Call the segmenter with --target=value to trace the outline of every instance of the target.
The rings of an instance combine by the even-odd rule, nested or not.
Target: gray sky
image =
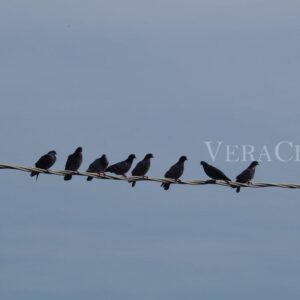
[[[278,141],[289,140],[299,145],[300,1],[253,0],[173,1],[105,1],[2,1],[0,5],[0,71],[2,116],[0,120],[1,148],[1,162],[28,165],[33,165],[39,156],[53,149],[59,153],[55,169],[63,169],[67,155],[80,145],[84,149],[83,171],[96,156],[105,152],[111,162],[120,161],[133,151],[140,160],[148,151],[156,155],[149,175],[160,176],[183,154],[188,156],[184,178],[206,178],[199,164],[200,160],[211,160],[203,141],[223,141],[227,144],[253,144],[259,149],[266,144],[271,150]],[[78,177],[66,184],[61,177],[41,175],[37,182],[26,173],[1,170],[0,251],[0,297],[7,300],[40,299],[145,299],[299,299],[300,253],[299,191],[268,189],[243,189],[239,195],[229,189],[211,186],[199,187],[174,186],[166,193],[155,183],[140,183],[133,189],[125,182],[94,181],[89,183]],[[300,164],[295,162],[285,163],[274,161],[262,163],[257,172],[256,181],[299,182]],[[248,163],[228,163],[221,154],[215,163],[233,179]]]

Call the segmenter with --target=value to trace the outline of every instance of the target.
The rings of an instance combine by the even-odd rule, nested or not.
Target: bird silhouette
[[[78,171],[83,159],[82,154],[82,147],[78,147],[75,151],[75,152],[69,155],[67,161],[66,160],[65,170],[72,171]],[[64,180],[67,181],[72,179],[72,175],[70,174],[68,174],[64,176]]]
[[[38,168],[47,170],[53,166],[56,161],[56,151],[52,150],[53,151],[50,151],[46,154],[40,157],[38,161],[35,163],[35,167]],[[36,176],[36,180],[38,179],[39,173],[40,172],[34,171],[29,175],[32,177]]]
[[[184,171],[184,164],[187,159],[187,157],[185,156],[181,156],[177,162],[177,163],[170,167],[168,171],[166,172],[164,176],[165,178],[169,178],[177,180],[181,177]],[[165,189],[163,190],[168,190],[170,187],[170,183],[162,183],[161,186]]]
[[[105,171],[109,163],[105,154],[104,153],[101,157],[93,161],[89,166],[86,172],[94,173],[98,173],[99,174]],[[88,176],[87,179],[87,181],[90,181],[94,178],[90,176]]]
[[[247,183],[247,184],[251,182],[251,181],[254,177],[256,169],[256,166],[259,165],[258,161],[252,161],[250,165],[236,177],[236,182],[243,183]],[[237,189],[236,192],[239,193],[241,188],[242,187],[234,187]]]
[[[145,176],[148,171],[149,171],[150,167],[150,161],[152,157],[153,159],[153,154],[151,153],[149,153],[145,155],[144,159],[137,163],[137,164],[133,170],[132,171],[132,176]],[[136,181],[128,181],[132,183],[132,187],[134,187],[136,183]]]
[[[214,180],[223,180],[227,182],[231,181],[222,171],[215,167],[209,164],[204,161],[201,161],[200,163],[203,167],[204,171],[208,177],[209,177]]]

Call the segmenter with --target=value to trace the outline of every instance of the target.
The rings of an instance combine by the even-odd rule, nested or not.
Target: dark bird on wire
[[[222,171],[215,167],[209,164],[204,161],[201,161],[200,163],[203,167],[204,171],[208,177],[209,177],[214,180],[222,180],[227,182],[231,181]]]
[[[47,170],[53,166],[56,161],[56,151],[52,150],[53,151],[50,151],[46,154],[39,158],[39,160],[35,163],[35,167],[38,168]],[[36,180],[38,179],[39,173],[40,172],[34,171],[30,174],[31,177],[36,176]]]
[[[187,159],[187,157],[185,156],[181,156],[177,162],[177,163],[170,167],[170,169],[166,172],[164,176],[165,178],[169,178],[177,180],[181,177],[184,171],[184,163]],[[170,186],[170,183],[162,183],[161,186],[166,190],[168,190]]]
[[[137,163],[137,164],[133,170],[132,171],[132,176],[145,176],[148,171],[149,171],[150,167],[150,161],[152,157],[153,159],[153,154],[149,153],[145,155],[144,159]],[[132,183],[132,187],[134,187],[136,183],[136,181],[128,181]]]
[[[248,167],[247,169],[246,169],[242,172],[236,177],[236,182],[242,183],[246,183],[249,184],[254,177],[257,164],[258,165],[259,165],[258,161],[253,161]],[[236,187],[236,192],[239,193],[241,187]]]
[[[82,154],[82,147],[78,147],[75,151],[75,152],[69,155],[65,166],[65,170],[72,171],[78,171],[83,159]],[[71,174],[68,174],[64,176],[64,180],[69,181],[67,180],[71,180],[72,176]]]
[[[126,174],[130,169],[132,165],[133,161],[136,157],[135,154],[130,154],[126,160],[119,162],[115,164],[109,166],[106,170],[106,172],[109,172],[114,173],[117,175],[124,175],[122,176],[126,177]]]
[[[102,173],[105,171],[109,163],[105,154],[102,155],[102,156],[91,163],[88,168],[86,172],[95,173],[101,174]],[[94,178],[90,176],[88,176],[87,179],[87,181],[90,181]]]

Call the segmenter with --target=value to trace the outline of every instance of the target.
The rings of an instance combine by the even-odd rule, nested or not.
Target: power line
[[[213,184],[230,187],[239,187],[260,188],[273,187],[295,189],[300,189],[300,184],[284,183],[271,183],[259,182],[248,184],[239,183],[235,182],[227,182],[220,180],[215,181],[213,180],[177,180],[165,178],[150,177],[130,176],[126,177],[113,175],[109,175],[105,173],[100,174],[83,172],[77,172],[62,170],[47,170],[31,167],[21,166],[6,164],[0,164],[0,170],[8,169],[21,171],[26,172],[30,172],[34,171],[45,174],[52,175],[63,176],[69,174],[77,176],[82,176],[86,177],[90,176],[96,179],[120,180],[127,181],[149,181],[161,183],[166,183],[188,185],[202,185]]]

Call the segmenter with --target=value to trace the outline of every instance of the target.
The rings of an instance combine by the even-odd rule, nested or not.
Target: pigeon
[[[69,155],[65,166],[65,170],[72,171],[77,171],[79,168],[82,162],[82,147],[78,147],[75,151],[75,152]],[[64,180],[66,181],[71,180],[72,176],[71,174],[68,174],[64,176]]]
[[[99,174],[105,171],[109,163],[105,154],[104,154],[99,158],[95,160],[95,161],[90,164],[86,172],[96,173],[100,173]],[[94,178],[90,176],[88,176],[87,179],[87,181],[90,181]]]
[[[185,156],[181,156],[177,162],[177,163],[170,167],[170,169],[166,172],[164,176],[165,178],[169,178],[177,180],[181,177],[184,171],[184,163],[187,159],[187,157]],[[170,186],[170,183],[162,183],[161,186],[166,190],[168,190]]]
[[[144,159],[137,163],[137,164],[133,170],[132,172],[132,176],[145,176],[145,174],[149,171],[150,165],[150,161],[152,157],[153,159],[153,154],[149,153],[145,155]],[[136,181],[128,181],[132,183],[132,187],[134,187],[136,183]]]
[[[50,151],[46,154],[39,158],[39,160],[35,163],[35,167],[38,168],[47,170],[53,166],[56,161],[56,151],[52,150],[53,151]],[[31,177],[36,176],[36,180],[38,179],[39,173],[40,172],[34,171],[30,174]]]
[[[215,167],[209,164],[204,161],[201,161],[200,163],[203,167],[205,174],[214,180],[222,180],[227,182],[231,181],[222,171]]]
[[[248,167],[247,169],[246,169],[242,172],[236,177],[236,182],[242,183],[246,183],[249,184],[254,177],[257,164],[258,165],[259,165],[258,161],[253,161]],[[235,187],[237,188],[236,192],[239,193],[241,187]]]
[[[115,164],[109,166],[106,170],[106,172],[109,172],[114,173],[117,175],[124,175],[122,176],[126,177],[126,174],[130,169],[132,165],[133,161],[136,157],[135,154],[130,154],[126,160],[119,162]]]

